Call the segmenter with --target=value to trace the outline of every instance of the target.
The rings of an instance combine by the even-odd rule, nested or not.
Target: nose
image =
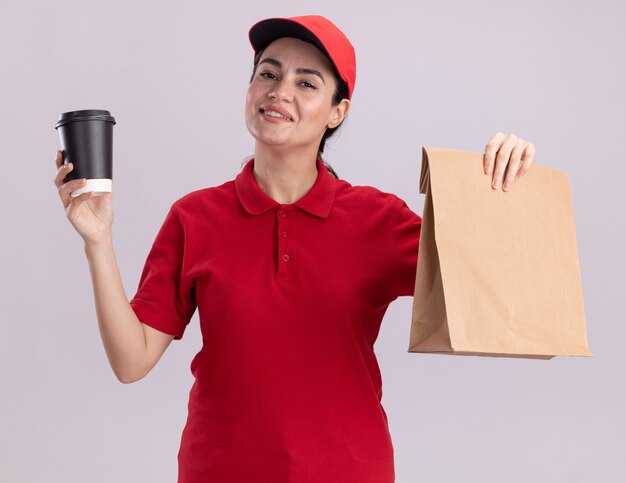
[[[293,100],[294,92],[293,87],[287,79],[283,78],[277,82],[269,92],[267,96],[274,100],[279,101],[291,102]]]

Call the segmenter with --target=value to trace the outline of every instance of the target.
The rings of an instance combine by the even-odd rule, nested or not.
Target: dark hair
[[[347,83],[340,76],[331,60],[331,64],[336,84],[336,88],[333,94],[331,102],[333,106],[337,105],[344,99],[349,99],[349,91]],[[318,150],[318,158],[320,158],[330,173],[336,178],[338,178],[338,176],[334,169],[328,163],[321,158],[325,147],[326,140],[332,136],[339,128],[343,122],[343,119],[341,124],[333,128],[327,128],[322,137],[320,143]],[[252,82],[259,62],[264,49],[260,49],[255,55],[252,75],[249,82]]]

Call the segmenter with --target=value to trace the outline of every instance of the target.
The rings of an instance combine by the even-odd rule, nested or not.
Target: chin
[[[261,130],[253,129],[248,128],[248,130],[257,143],[264,144],[270,146],[278,146],[287,145],[289,141],[289,137],[284,135],[284,133],[269,133],[265,130]]]

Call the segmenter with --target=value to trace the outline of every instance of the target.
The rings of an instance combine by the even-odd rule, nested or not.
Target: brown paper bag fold
[[[492,177],[483,172],[483,154],[456,150],[423,147],[420,192],[426,195],[422,221],[409,347],[408,352],[536,358],[548,359],[558,355],[592,356],[587,344],[582,288],[578,258],[571,191],[567,175],[563,172],[536,164],[506,192],[490,189]]]

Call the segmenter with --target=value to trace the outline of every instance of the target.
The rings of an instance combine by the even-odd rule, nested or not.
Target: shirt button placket
[[[289,208],[279,207],[277,211],[277,232],[278,266],[277,275],[285,275],[293,272],[293,255],[291,252],[290,236],[291,232],[290,227],[292,223],[293,212]]]

